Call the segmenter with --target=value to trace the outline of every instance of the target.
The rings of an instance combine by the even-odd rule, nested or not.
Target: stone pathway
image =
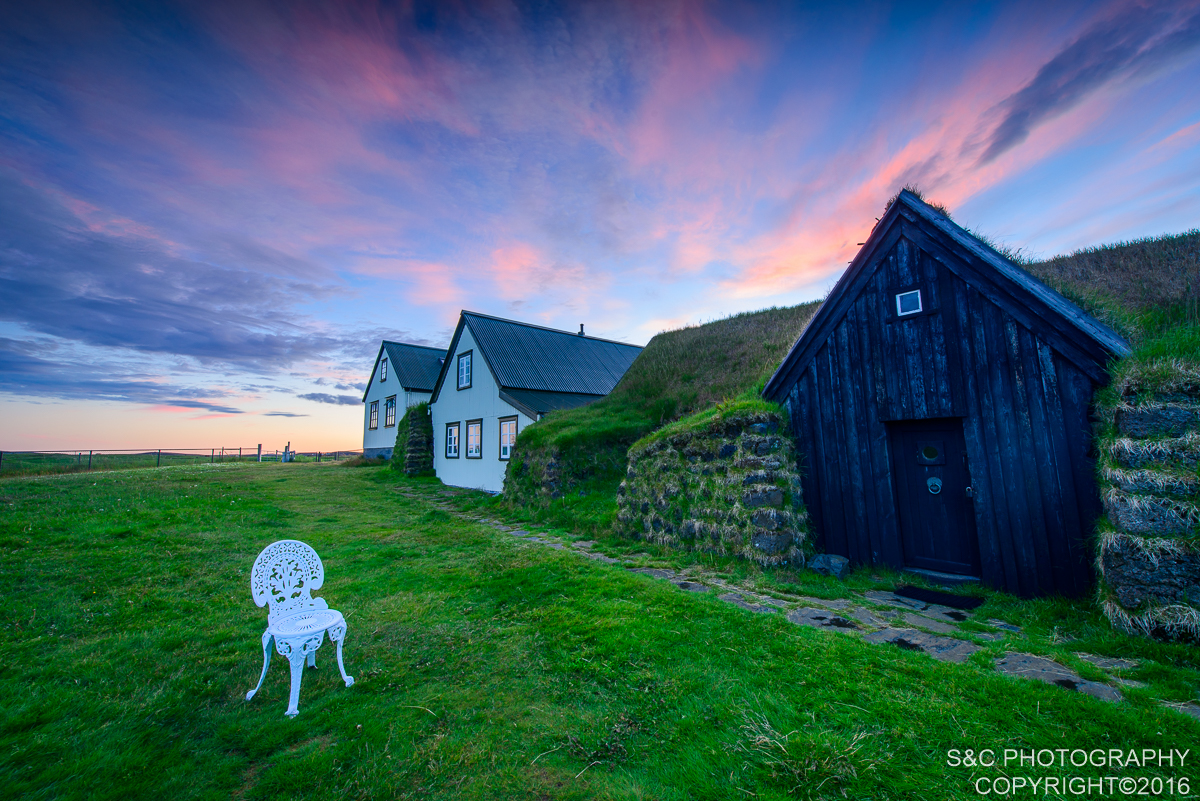
[[[985,631],[959,627],[971,616],[961,610],[904,597],[882,589],[853,594],[853,598],[825,599],[779,593],[777,597],[754,592],[713,576],[692,576],[669,569],[633,566],[650,555],[642,552],[620,560],[593,550],[596,541],[565,542],[508,526],[490,518],[461,513],[440,499],[454,497],[453,491],[438,491],[439,499],[401,488],[400,493],[429,503],[455,516],[485,525],[530,543],[575,553],[582,557],[614,565],[626,565],[625,569],[654,579],[668,581],[683,591],[701,593],[717,592],[719,600],[759,614],[782,614],[792,624],[857,636],[872,644],[890,644],[906,650],[918,651],[940,661],[962,664],[986,643],[1025,637],[1021,627],[999,619],[988,619]],[[1108,674],[1109,683],[1085,680],[1068,667],[1044,657],[1010,650],[992,661],[995,669],[1001,674],[1043,682],[1113,703],[1124,700],[1119,688],[1140,689],[1148,685],[1120,674],[1140,668],[1140,661],[1076,652],[1076,656]],[[1161,705],[1200,720],[1200,704],[1159,701]]]

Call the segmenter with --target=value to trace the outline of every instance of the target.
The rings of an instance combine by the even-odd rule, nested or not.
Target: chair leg
[[[262,642],[264,657],[264,663],[259,681],[255,688],[247,693],[246,697],[246,701],[250,701],[261,687],[267,673],[271,658],[270,648],[273,637],[267,632],[262,635]]]
[[[351,686],[355,683],[354,677],[347,675],[344,667],[342,650],[346,634],[346,627],[342,624],[329,630],[330,639],[336,641],[336,654],[339,670],[347,688]]]
[[[291,677],[289,705],[285,715],[292,718],[298,714],[298,702],[306,656],[300,647],[295,647],[288,656],[289,660]]]
[[[310,652],[307,657],[307,666],[310,668],[316,668],[316,651]]]

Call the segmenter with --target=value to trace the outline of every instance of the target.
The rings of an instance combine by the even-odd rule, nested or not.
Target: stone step
[[[1133,469],[1178,468],[1193,470],[1200,464],[1200,435],[1191,434],[1187,436],[1152,440],[1142,440],[1127,438],[1119,438],[1105,446],[1105,450],[1120,467]]]
[[[1153,495],[1131,494],[1115,489],[1109,489],[1103,495],[1102,502],[1109,521],[1117,528],[1127,533],[1145,536],[1167,537],[1191,534],[1200,529],[1200,507],[1188,501]]]
[[[1139,439],[1153,437],[1179,437],[1188,433],[1200,431],[1200,405],[1192,403],[1151,403],[1118,406],[1115,412],[1115,421],[1118,428],[1124,436]]]
[[[1194,473],[1172,472],[1164,470],[1128,469],[1104,467],[1101,473],[1102,480],[1121,492],[1144,495],[1156,495],[1180,498],[1190,498],[1200,494],[1200,481]]]
[[[1123,701],[1121,693],[1109,685],[1085,680],[1072,670],[1051,660],[1033,655],[1010,652],[994,661],[995,669],[1002,674],[1035,679],[1070,690],[1081,692],[1106,701]]]

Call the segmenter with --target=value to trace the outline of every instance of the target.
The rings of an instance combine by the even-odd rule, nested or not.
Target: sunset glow
[[[959,223],[1033,256],[1195,228],[1200,215],[1200,3],[829,4],[653,3],[567,4],[555,12],[519,4],[205,3],[175,5],[7,4],[0,19],[0,448],[249,447],[361,448],[362,390],[381,338],[444,347],[463,308],[641,345],[665,328],[822,297],[853,257],[892,194],[908,183],[950,209]]]

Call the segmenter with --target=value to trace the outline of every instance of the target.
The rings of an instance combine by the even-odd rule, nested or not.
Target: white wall
[[[433,403],[434,463],[436,474],[445,484],[498,492],[502,490],[507,460],[499,460],[499,418],[518,416],[518,433],[534,421],[499,398],[499,388],[476,346],[468,328],[464,326],[463,333],[450,359],[446,378],[437,401]],[[482,459],[466,459],[466,420],[482,419]],[[462,390],[457,390],[457,357],[467,351],[472,351],[472,387]],[[445,455],[446,423],[460,422],[459,457],[448,459]]]
[[[386,418],[385,399],[393,395],[397,397],[397,406],[395,424],[399,422],[408,407],[430,399],[431,392],[409,392],[400,386],[398,378],[394,374],[393,366],[389,363],[387,381],[379,382],[379,366],[371,378],[363,408],[363,449],[365,455],[373,455],[368,451],[374,451],[377,456],[383,448],[389,451],[386,455],[390,458],[390,450],[394,447],[396,438],[396,425],[385,426]],[[373,430],[369,429],[371,401],[379,401],[378,429]],[[385,352],[380,364],[388,360]]]

